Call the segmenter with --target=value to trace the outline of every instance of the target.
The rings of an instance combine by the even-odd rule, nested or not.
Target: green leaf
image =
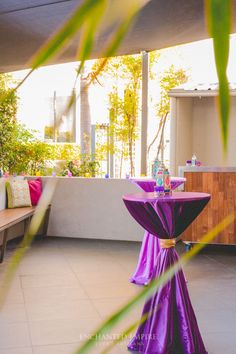
[[[231,28],[232,6],[232,0],[206,0],[206,11],[208,23],[209,32],[213,39],[214,50],[217,73],[219,81],[219,96],[218,101],[219,105],[220,119],[221,128],[224,153],[228,152],[227,151],[228,133],[229,126],[230,104],[229,86],[227,76],[227,69],[229,54],[230,32]]]
[[[77,56],[80,61],[79,68],[78,68],[74,85],[72,92],[65,109],[57,119],[58,123],[58,128],[61,124],[62,116],[68,114],[76,100],[76,96],[74,94],[75,87],[79,76],[84,66],[85,61],[88,59],[92,51],[96,32],[103,18],[105,11],[107,7],[107,0],[101,0],[96,7],[94,7],[90,14],[83,23],[82,28],[80,42],[77,53]]]
[[[125,19],[124,19],[116,32],[107,48],[104,53],[104,57],[109,57],[114,56],[123,39],[134,20],[138,12],[138,9],[135,9],[133,13],[132,13]]]
[[[94,40],[96,35],[96,32],[102,20],[107,7],[107,0],[101,0],[97,7],[94,8],[91,14],[85,22],[83,26],[83,27],[80,44],[77,56],[80,61],[80,65],[78,70],[77,73],[77,77],[80,73],[83,67],[84,63],[89,57],[92,51],[93,47]]]
[[[84,0],[84,2],[76,9],[72,15],[66,22],[58,31],[36,54],[33,60],[31,61],[30,66],[35,69],[44,64],[53,56],[59,52],[63,47],[65,47],[78,31],[82,26],[89,19],[97,24],[101,18],[104,13],[104,5],[108,1],[100,0]],[[137,12],[150,0],[135,0],[132,7],[128,12],[131,16],[127,16],[130,18],[132,16],[132,13]],[[94,9],[99,8],[100,6],[100,18],[98,18],[93,14]],[[88,43],[88,48],[90,45]]]
[[[100,73],[104,68],[107,64],[108,58],[114,56],[121,43],[127,32],[133,22],[141,7],[144,5],[145,1],[142,2],[131,7],[129,11],[123,19],[104,50],[100,55],[104,58],[99,61],[95,72],[91,73],[90,78],[84,88],[87,89],[97,78]],[[94,19],[96,18],[101,20],[103,14],[106,8],[106,1],[103,1],[100,7],[94,9],[92,13],[93,17],[87,21],[84,25],[83,39],[82,39],[80,47],[78,51],[78,55],[81,59],[76,78],[75,83],[76,83],[78,77],[81,72],[84,65],[84,62],[88,59],[92,49],[96,29],[100,21]],[[62,115],[67,114],[72,107],[75,101],[79,98],[80,94],[76,98],[73,94],[69,99],[66,108]],[[59,118],[58,120],[60,125],[61,118]]]
[[[34,69],[35,69],[44,64],[53,56],[59,52],[61,48],[65,47],[65,46],[73,37],[81,27],[84,22],[90,17],[91,13],[95,7],[104,0],[85,0],[82,5],[77,8],[72,15],[66,22],[52,38],[43,46],[41,48],[36,54],[30,65]]]

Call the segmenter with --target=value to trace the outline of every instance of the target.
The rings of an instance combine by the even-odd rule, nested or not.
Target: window
[[[70,100],[70,96],[57,96],[56,92],[55,90],[53,97],[48,99],[48,107],[49,109],[47,122],[44,128],[44,140],[51,142],[61,142],[72,143],[76,141],[76,106],[75,101],[69,111],[68,111],[67,107]]]

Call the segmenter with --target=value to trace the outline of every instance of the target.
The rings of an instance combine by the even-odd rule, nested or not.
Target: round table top
[[[205,193],[187,192],[174,192],[169,196],[158,197],[152,192],[131,194],[123,196],[123,200],[128,210],[134,219],[146,230],[151,234],[163,239],[170,238],[176,238],[188,227],[204,208],[210,200],[210,194]]]
[[[210,199],[210,194],[205,193],[193,192],[174,192],[170,195],[161,196],[161,197],[156,196],[156,193],[152,192],[145,192],[141,193],[129,194],[123,196],[123,200],[129,201],[140,202],[165,202],[188,201],[195,200]]]

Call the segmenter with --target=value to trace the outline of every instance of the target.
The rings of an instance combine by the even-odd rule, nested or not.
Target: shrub
[[[94,177],[99,173],[100,165],[98,161],[94,160],[91,159],[91,156],[86,155],[82,155],[80,160],[67,161],[61,172],[61,176],[66,176],[70,171],[72,174],[72,176],[83,177]]]

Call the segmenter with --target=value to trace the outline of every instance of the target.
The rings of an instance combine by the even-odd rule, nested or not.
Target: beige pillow
[[[6,185],[8,200],[8,208],[14,208],[30,206],[32,205],[31,202],[29,187],[27,180],[15,180],[11,181],[6,181]]]

